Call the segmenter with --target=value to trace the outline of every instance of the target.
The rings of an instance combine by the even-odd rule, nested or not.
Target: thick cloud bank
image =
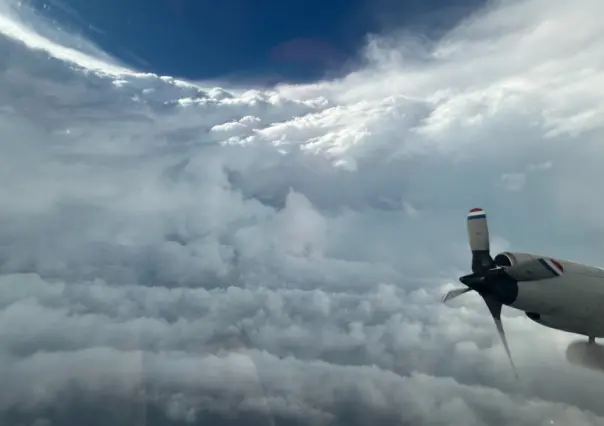
[[[369,65],[341,80],[263,90],[204,88],[166,78],[138,74],[79,51],[64,34],[60,45],[30,31],[21,11],[3,3],[0,22],[0,268],[0,423],[16,425],[234,425],[604,425],[601,395],[604,376],[566,364],[565,349],[577,337],[542,328],[508,309],[505,324],[521,378],[515,382],[485,307],[471,294],[447,307],[440,305],[440,295],[470,268],[464,219],[468,207],[483,206],[490,214],[494,251],[510,247],[598,264],[604,249],[603,182],[604,4],[599,0],[499,1],[463,23],[435,45],[425,47],[408,35],[371,40],[366,51]]]

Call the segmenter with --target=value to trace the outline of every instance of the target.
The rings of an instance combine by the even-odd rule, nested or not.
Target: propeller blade
[[[467,224],[470,247],[472,251],[490,251],[490,245],[488,227],[486,213],[482,208],[474,208],[469,211],[467,219]]]
[[[458,297],[472,290],[471,288],[460,288],[449,291],[445,294],[442,299],[442,303],[445,303]]]
[[[475,273],[482,273],[487,270],[493,268],[495,264],[490,254],[490,241],[487,220],[485,211],[480,208],[474,208],[469,211],[467,219],[467,228],[470,248],[472,252],[472,271]]]
[[[507,354],[509,361],[514,372],[515,377],[518,378],[519,377],[510,351],[504,329],[502,323],[501,318],[502,304],[493,298],[487,295],[481,295],[483,298],[493,318],[500,338]]]

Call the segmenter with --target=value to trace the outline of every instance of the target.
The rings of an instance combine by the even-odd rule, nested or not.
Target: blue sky
[[[34,0],[38,9],[46,4],[46,13],[62,24],[81,33],[110,53],[140,70],[192,79],[207,79],[228,78],[232,80],[272,83],[279,81],[308,81],[345,70],[354,60],[367,35],[402,28],[434,38],[477,7],[483,4],[484,0],[313,0],[223,0],[219,2],[200,0]]]

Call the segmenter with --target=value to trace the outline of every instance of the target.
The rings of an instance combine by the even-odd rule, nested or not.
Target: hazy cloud
[[[275,424],[551,425],[604,425],[600,396],[601,377],[566,363],[565,350],[575,337],[540,327],[518,313],[507,309],[505,325],[522,379],[515,382],[485,307],[473,295],[444,308],[439,296],[470,268],[464,219],[467,209],[478,204],[490,213],[493,250],[522,249],[597,263],[604,242],[601,199],[603,42],[600,18],[604,4],[596,0],[562,1],[527,0],[494,3],[458,26],[431,48],[401,36],[371,40],[366,50],[369,65],[339,80],[261,90],[212,88],[109,66],[90,49],[83,53],[64,49],[28,29],[28,19],[3,2],[0,18],[2,64],[0,80],[0,242],[0,419],[13,424],[80,424],[82,414],[101,424],[215,424]],[[505,180],[516,191],[503,191]]]

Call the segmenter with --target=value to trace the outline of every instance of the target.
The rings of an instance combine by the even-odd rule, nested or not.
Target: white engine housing
[[[505,252],[497,255],[494,261],[497,266],[505,268],[507,274],[518,281],[534,281],[555,278],[561,276],[564,272],[564,267],[557,261],[551,258],[528,253],[510,252]]]
[[[496,255],[494,259],[495,265],[503,267],[508,267],[515,266],[521,263],[528,262],[528,261],[545,257],[540,255],[520,252],[503,252]]]

